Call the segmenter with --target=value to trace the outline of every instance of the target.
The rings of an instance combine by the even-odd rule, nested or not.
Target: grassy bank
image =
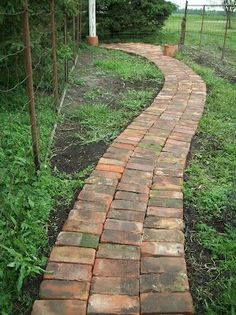
[[[235,314],[236,308],[236,180],[236,109],[235,105],[236,95],[235,84],[231,84],[216,76],[212,69],[192,63],[188,57],[183,55],[179,57],[192,67],[206,81],[208,93],[205,112],[200,122],[199,129],[192,146],[191,157],[188,164],[184,189],[185,203],[185,214],[188,226],[187,232],[187,258],[191,288],[196,306],[196,314],[200,315],[205,314],[217,315],[222,314]]]
[[[132,118],[142,110],[158,92],[162,85],[163,79],[159,70],[153,65],[143,59],[122,53],[84,47],[80,52],[79,64],[75,72],[71,75],[69,89],[60,120],[52,153],[53,157],[50,162],[42,163],[41,171],[35,176],[32,160],[30,126],[27,109],[24,94],[24,90],[15,92],[7,97],[0,95],[0,132],[1,136],[0,157],[0,273],[0,314],[28,314],[31,308],[32,300],[36,298],[40,281],[40,277],[46,264],[47,257],[58,230],[63,223],[72,204],[75,192],[83,186],[83,180],[106,147],[113,140]],[[52,100],[45,95],[37,99],[38,124],[40,131],[40,145],[42,161],[44,160],[54,122],[56,118],[53,109]],[[60,154],[60,163],[69,165],[65,171],[54,158],[58,153],[58,140],[61,140]],[[72,146],[75,159],[71,159],[71,152],[66,153]],[[69,144],[65,141],[65,132],[69,132],[68,136]],[[102,146],[102,150],[97,154],[98,145]],[[80,160],[85,160],[86,164],[80,164]],[[49,243],[49,233],[51,239]]]

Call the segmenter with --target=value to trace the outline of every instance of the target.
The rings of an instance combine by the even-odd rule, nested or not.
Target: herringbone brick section
[[[32,314],[36,315],[135,314],[193,314],[193,306],[189,288],[184,254],[183,213],[183,197],[182,192],[183,174],[191,140],[196,131],[199,120],[203,112],[206,94],[206,88],[202,79],[186,66],[177,60],[163,56],[159,47],[150,45],[133,43],[127,44],[108,45],[107,48],[119,49],[145,57],[156,64],[165,74],[165,85],[150,107],[134,120],[111,145],[100,161],[81,192],[50,255],[46,273],[40,289],[40,299],[34,303]]]

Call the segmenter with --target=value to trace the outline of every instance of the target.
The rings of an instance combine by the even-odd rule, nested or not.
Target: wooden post
[[[202,14],[201,28],[200,31],[200,43],[199,44],[201,48],[202,42],[203,28],[204,27],[205,13],[206,7],[204,4]]]
[[[24,1],[23,24],[23,31],[24,53],[24,59],[25,69],[27,80],[27,89],[29,109],[29,113],[31,125],[32,142],[33,154],[36,173],[40,168],[39,147],[39,146],[37,126],[36,120],[36,116],[34,96],[33,80],[32,65],[32,60],[30,42],[29,18],[28,7],[28,0]]]
[[[89,45],[96,46],[98,45],[98,38],[96,32],[96,0],[89,0],[89,36],[87,37],[87,41]]]
[[[77,52],[77,48],[76,35],[76,20],[74,16],[73,17],[73,50],[74,64],[75,64]]]
[[[186,29],[187,15],[188,5],[188,1],[186,0],[185,9],[184,15],[181,25],[181,32],[179,44],[181,46],[183,46],[185,42]]]
[[[56,35],[55,16],[55,1],[53,0],[51,0],[51,28],[52,52],[52,56],[53,74],[53,86],[54,100],[55,110],[57,110],[57,106],[59,101],[58,82],[57,65],[56,46]]]
[[[67,17],[65,14],[64,21],[64,45],[67,46]],[[64,67],[65,77],[65,81],[67,84],[68,80],[68,59],[69,58],[65,57]]]
[[[229,20],[227,17],[226,20],[225,29],[224,38],[222,50],[221,60],[223,60],[225,56],[226,41],[228,30],[229,24]]]

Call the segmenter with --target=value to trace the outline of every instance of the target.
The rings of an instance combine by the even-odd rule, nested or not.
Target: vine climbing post
[[[59,101],[58,82],[57,65],[56,46],[56,35],[55,16],[55,1],[53,0],[51,0],[51,28],[52,38],[52,54],[53,72],[53,84],[54,100],[55,110],[57,110],[58,103]]]
[[[90,45],[94,46],[98,46],[98,38],[96,32],[96,0],[89,0],[89,35],[87,38],[87,43]]]
[[[65,14],[64,21],[64,44],[66,50],[67,48],[67,17]],[[65,80],[66,84],[68,81],[68,59],[66,55],[64,63]]]
[[[27,86],[28,102],[30,121],[31,125],[32,143],[34,161],[36,172],[40,169],[39,146],[37,126],[36,119],[36,115],[34,95],[33,81],[32,66],[32,61],[30,41],[29,19],[28,6],[28,0],[24,1],[23,24],[23,31],[24,53],[24,62],[27,81]]]

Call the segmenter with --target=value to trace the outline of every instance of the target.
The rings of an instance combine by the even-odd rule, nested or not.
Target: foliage
[[[190,63],[194,70],[200,74],[206,82],[208,90],[208,95],[205,112],[200,124],[196,141],[196,146],[192,153],[192,158],[186,172],[187,179],[184,189],[186,208],[198,219],[191,236],[193,240],[192,247],[195,243],[199,250],[194,253],[193,248],[189,249],[190,268],[197,270],[203,268],[201,275],[201,280],[194,278],[191,284],[197,306],[197,311],[203,314],[199,307],[205,306],[204,314],[214,315],[223,314],[234,314],[236,310],[236,265],[235,261],[236,249],[236,201],[235,171],[236,167],[235,151],[236,143],[236,109],[234,105],[236,97],[235,86],[217,77],[211,69],[203,67],[189,61],[186,57],[182,56],[186,62]],[[209,256],[211,256],[202,268],[203,261]],[[198,255],[203,251],[203,258]],[[201,243],[201,249],[198,248]]]
[[[175,7],[172,3],[164,0],[118,0],[97,0],[98,18],[98,30],[101,35],[105,33],[111,34],[125,32],[133,34],[134,33],[151,32],[159,30],[162,27],[165,20],[171,14]]]

